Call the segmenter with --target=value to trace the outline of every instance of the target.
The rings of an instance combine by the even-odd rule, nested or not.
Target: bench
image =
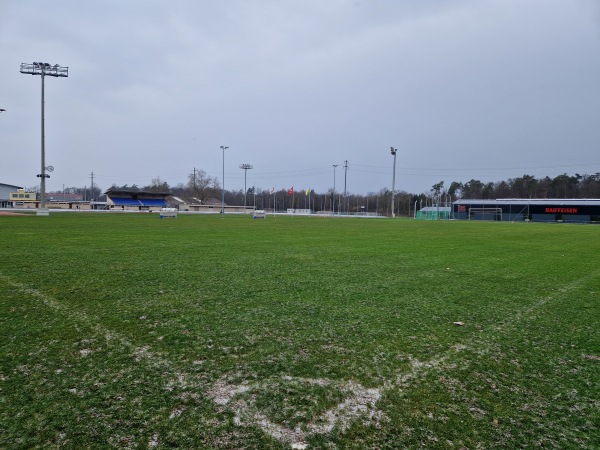
[[[161,208],[160,213],[160,218],[177,218],[177,209],[175,208]]]

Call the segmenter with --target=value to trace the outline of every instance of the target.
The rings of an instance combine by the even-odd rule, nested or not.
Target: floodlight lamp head
[[[394,155],[395,155],[397,151],[398,150],[392,147],[391,148],[391,154]]]
[[[48,63],[36,62],[31,63],[22,63],[20,68],[20,72],[26,74],[46,76],[46,75],[56,77],[68,77],[68,67],[63,67],[57,64],[55,65],[51,65]]]

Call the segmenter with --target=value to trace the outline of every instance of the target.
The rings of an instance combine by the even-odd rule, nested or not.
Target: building
[[[11,194],[21,191],[23,191],[22,187],[8,184],[0,183],[0,208],[5,208],[13,206],[13,200]],[[35,196],[33,199],[35,200]]]
[[[51,192],[46,194],[46,200],[49,202],[71,202],[69,203],[77,202],[81,202],[85,200],[83,194],[64,193],[60,192]]]
[[[47,207],[51,209],[68,209],[79,210],[104,209],[104,202],[88,202],[81,200],[82,196],[77,194],[57,194],[51,193],[47,195]],[[40,207],[39,195],[35,192],[28,192],[16,186],[11,187],[16,188],[10,191],[8,201],[4,200],[0,200],[0,207],[8,207],[22,209],[36,209]]]
[[[520,221],[549,222],[590,223],[600,223],[600,199],[507,199],[485,200],[461,199],[454,202],[452,215],[453,219],[467,220]]]
[[[176,196],[169,196],[166,200],[169,204],[170,207],[174,207],[179,211],[187,211],[194,212],[220,214],[223,208],[225,214],[240,213],[252,214],[254,211],[254,206],[235,206],[224,204],[223,206],[220,199],[210,198],[203,201],[195,197],[191,197],[186,200]]]

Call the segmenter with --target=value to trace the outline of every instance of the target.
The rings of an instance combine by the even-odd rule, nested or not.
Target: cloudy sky
[[[230,147],[225,154],[225,189],[242,189],[244,184],[243,162],[255,166],[248,173],[248,186],[327,190],[334,185],[343,192],[345,160],[347,192],[362,194],[392,187],[393,160],[389,147],[397,148],[396,189],[415,193],[428,192],[438,181],[497,181],[529,174],[537,177],[600,172],[600,2],[596,0],[225,0],[0,0],[0,107],[7,110],[0,115],[0,182],[32,187],[39,183],[41,77],[19,73],[20,64],[40,61],[69,67],[69,78],[46,77],[46,163],[55,167],[47,186],[48,191],[90,184],[90,173],[103,190],[112,184],[144,186],[157,177],[173,186],[184,181],[195,167],[221,180],[223,167],[221,145]]]

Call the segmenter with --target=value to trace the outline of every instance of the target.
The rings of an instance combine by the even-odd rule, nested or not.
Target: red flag
[[[294,192],[294,188],[292,187],[287,191],[289,192],[287,192],[289,196],[293,195]]]

